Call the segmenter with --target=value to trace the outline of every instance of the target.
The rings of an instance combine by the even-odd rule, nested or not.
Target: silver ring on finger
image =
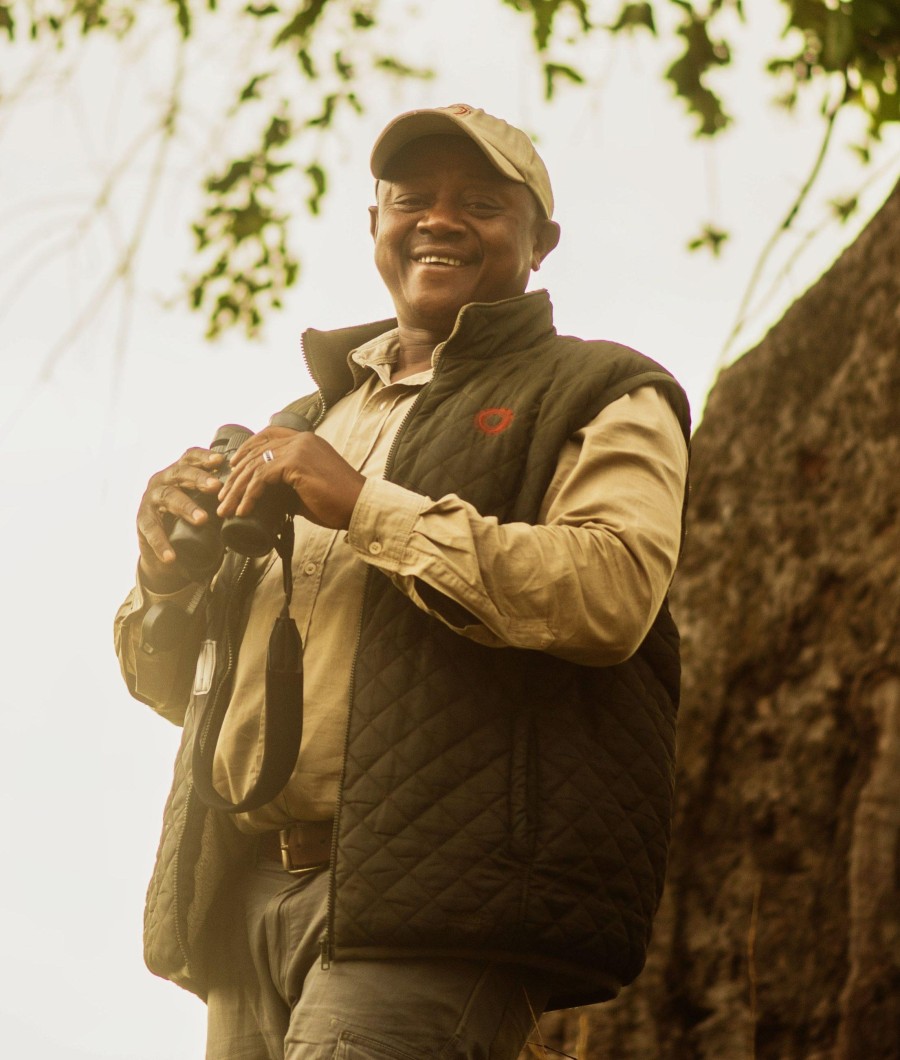
[[[273,451],[270,449],[266,449],[262,454],[262,460],[267,463],[271,462],[275,459]]]

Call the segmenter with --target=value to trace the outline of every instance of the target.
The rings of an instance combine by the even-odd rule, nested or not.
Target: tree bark
[[[546,1016],[541,1026],[545,1044],[583,1060],[897,1060],[900,1043],[900,520],[900,184],[875,219],[825,276],[795,304],[761,344],[720,375],[693,443],[692,496],[685,553],[671,598],[683,635],[684,681],[679,733],[678,795],[668,879],[645,972],[611,1004]]]

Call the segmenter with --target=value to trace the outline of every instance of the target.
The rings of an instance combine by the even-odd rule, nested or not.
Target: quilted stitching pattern
[[[421,612],[380,577],[372,585],[361,638],[340,824],[334,928],[336,951],[466,948],[564,963],[574,970],[595,966],[628,983],[640,970],[663,880],[673,785],[675,697],[677,693],[677,636],[665,609],[635,660],[605,671],[576,667],[537,653],[487,649],[464,640]],[[563,441],[610,400],[643,381],[671,385],[651,363],[620,347],[557,338],[545,330],[529,347],[498,347],[498,334],[484,331],[491,358],[474,346],[445,361],[398,445],[393,479],[433,496],[456,491],[486,515],[533,521]],[[488,436],[473,428],[479,409],[507,407],[515,414],[504,432]]]
[[[205,997],[205,982],[202,968],[203,940],[216,900],[234,865],[252,856],[254,841],[238,832],[229,816],[208,810],[193,793],[191,779],[192,749],[199,704],[193,698],[186,711],[184,728],[174,770],[173,782],[163,815],[163,826],[154,869],[146,897],[144,920],[144,956],[149,970]],[[228,560],[229,566],[223,569],[216,595],[222,597],[235,564]]]

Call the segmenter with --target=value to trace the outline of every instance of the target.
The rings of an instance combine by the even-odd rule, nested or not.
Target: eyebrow
[[[464,174],[462,178],[465,183],[466,187],[472,187],[490,189],[497,191],[504,190],[509,186],[518,186],[516,182],[511,181],[499,174],[496,179],[484,175]],[[438,172],[426,174],[404,175],[393,177],[385,177],[376,182],[376,199],[381,182],[387,185],[413,185],[421,183],[427,183],[440,177]]]

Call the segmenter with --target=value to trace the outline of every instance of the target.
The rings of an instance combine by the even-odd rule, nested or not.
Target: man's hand
[[[193,448],[184,453],[176,462],[151,477],[139,505],[137,522],[141,575],[148,589],[159,592],[170,592],[182,587],[189,581],[175,566],[176,557],[168,536],[175,518],[181,518],[196,526],[207,520],[207,515],[188,494],[188,490],[214,494],[221,488],[221,481],[211,473],[223,463],[223,455],[205,449]]]
[[[288,484],[298,496],[300,503],[300,514],[316,524],[333,529],[347,529],[356,503],[365,481],[364,476],[354,469],[329,443],[310,432],[301,432],[281,427],[269,427],[244,443],[237,451],[231,462],[232,472],[219,495],[220,503],[217,514],[224,517],[249,515],[265,487],[281,482]],[[263,454],[271,451],[272,459],[264,461]]]

